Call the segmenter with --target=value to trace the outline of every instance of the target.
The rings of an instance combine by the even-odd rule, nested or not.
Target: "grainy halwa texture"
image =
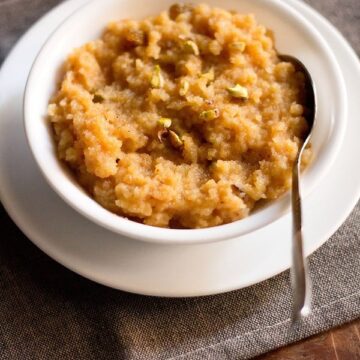
[[[214,226],[246,217],[260,199],[276,199],[291,186],[291,168],[299,147],[307,131],[307,126],[303,113],[304,75],[296,72],[291,63],[279,62],[271,33],[257,23],[253,15],[245,15],[203,5],[175,5],[159,15],[141,21],[123,20],[109,24],[101,39],[93,41],[74,51],[67,60],[61,86],[49,105],[49,117],[54,129],[59,157],[73,169],[79,181],[99,203],[111,211],[154,226],[196,228]]]

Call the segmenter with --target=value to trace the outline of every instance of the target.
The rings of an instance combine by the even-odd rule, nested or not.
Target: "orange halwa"
[[[149,225],[168,227],[202,228],[231,222],[246,217],[256,203],[264,199],[276,199],[290,188],[293,162],[307,132],[307,125],[304,116],[304,75],[295,71],[292,64],[279,61],[271,33],[257,23],[254,17],[203,5],[173,5],[170,10],[143,20],[123,20],[109,24],[102,37],[77,49],[68,57],[60,87],[49,106],[48,115],[54,130],[59,158],[70,166],[78,180],[99,203],[111,211]]]

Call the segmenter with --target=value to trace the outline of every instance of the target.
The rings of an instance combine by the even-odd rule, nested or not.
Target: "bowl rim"
[[[59,181],[47,171],[47,166],[41,159],[33,143],[35,139],[31,131],[31,98],[30,94],[33,82],[37,78],[40,68],[39,64],[46,54],[47,50],[61,33],[64,27],[76,17],[82,11],[96,2],[96,0],[90,0],[82,5],[61,22],[51,34],[42,46],[31,67],[25,87],[23,103],[23,114],[25,133],[32,154],[43,176],[51,187],[68,205],[93,222],[113,232],[135,239],[152,243],[173,244],[195,244],[215,242],[239,237],[260,229],[281,218],[289,211],[289,197],[288,193],[273,202],[269,208],[277,206],[280,211],[276,217],[272,216],[270,220],[258,222],[244,230],[236,229],[234,225],[240,222],[251,222],[251,216],[231,223],[200,229],[173,229],[156,227],[136,222],[115,214],[104,208],[86,193],[89,200],[87,205],[92,204],[96,206],[96,211],[91,211],[86,206],[67,195]],[[310,35],[316,39],[317,43],[328,56],[341,90],[342,97],[338,98],[341,110],[341,120],[345,123],[346,115],[346,89],[340,68],[331,49],[319,32],[303,15],[283,1],[266,0],[278,10],[286,11],[288,17],[295,19]],[[345,132],[346,124],[344,124],[338,137],[337,148],[333,150],[333,155],[327,169],[331,166],[339,150]],[[79,189],[75,190],[80,193]]]

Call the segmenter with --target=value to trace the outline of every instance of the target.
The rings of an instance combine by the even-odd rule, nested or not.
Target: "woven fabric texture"
[[[310,263],[314,289],[313,312],[304,325],[295,332],[289,333],[289,320],[291,297],[288,271],[267,281],[248,288],[216,296],[188,299],[168,299],[139,296],[110,289],[89,281],[69,271],[53,261],[34,246],[15,225],[0,204],[0,360],[57,359],[98,360],[107,359],[142,360],[148,359],[163,360],[228,359],[232,360],[247,359],[354,319],[360,316],[360,205],[358,204],[347,221],[330,240],[311,256]],[[0,63],[21,34],[38,18],[59,1],[55,0],[0,0]],[[351,42],[358,54],[360,53],[360,0],[311,0],[307,1],[333,22]]]

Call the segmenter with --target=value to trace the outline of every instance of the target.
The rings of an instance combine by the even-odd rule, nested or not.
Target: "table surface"
[[[309,338],[294,344],[274,351],[256,358],[255,360],[340,360],[360,360],[360,318],[358,320],[315,336]]]

